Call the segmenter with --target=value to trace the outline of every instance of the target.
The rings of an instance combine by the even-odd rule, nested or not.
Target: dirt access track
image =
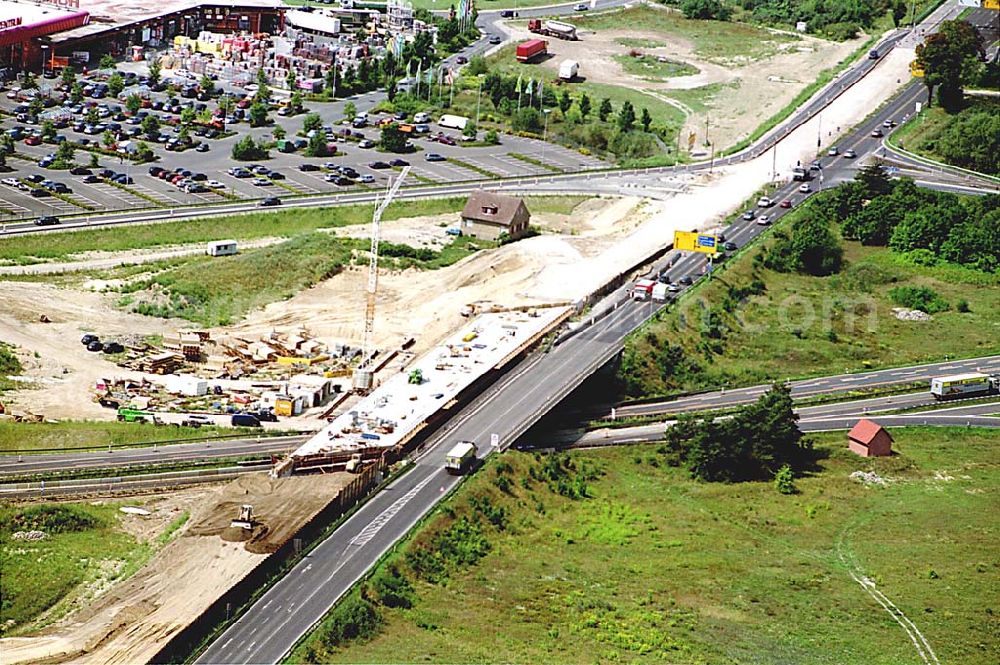
[[[710,140],[720,149],[738,143],[785,106],[823,70],[834,66],[852,53],[864,41],[864,37],[845,42],[833,42],[807,35],[747,26],[746,31],[754,33],[741,38],[761,40],[756,58],[743,55],[727,57],[702,55],[694,42],[685,36],[660,28],[652,29],[642,23],[644,13],[677,11],[651,4],[631,11],[634,22],[629,28],[593,30],[580,23],[579,42],[547,38],[550,57],[538,65],[555,73],[564,59],[580,62],[580,76],[591,82],[631,89],[649,96],[651,102],[671,104],[687,116],[681,132],[682,143],[693,131],[698,147],[704,142],[707,122]],[[630,51],[692,65],[699,70],[697,74],[660,79],[654,76],[642,77],[628,73],[615,56],[629,56]],[[517,41],[538,36],[526,30],[523,20],[505,24],[505,30]],[[620,40],[654,43],[661,46],[626,46]]]
[[[262,473],[245,475],[207,494],[180,535],[155,555],[139,572],[96,599],[94,603],[33,636],[1,639],[0,648],[4,665],[19,663],[87,663],[107,665],[127,665],[147,662],[173,636],[292,535],[331,500],[355,477],[344,473],[271,479]],[[237,517],[240,504],[253,504],[255,519],[260,522],[249,541],[242,541],[241,529],[230,529],[230,521]]]

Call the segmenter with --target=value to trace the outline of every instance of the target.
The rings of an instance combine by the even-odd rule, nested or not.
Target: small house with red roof
[[[888,431],[879,424],[867,419],[862,419],[848,432],[848,445],[850,450],[863,457],[888,456],[892,454],[891,448],[892,438]]]

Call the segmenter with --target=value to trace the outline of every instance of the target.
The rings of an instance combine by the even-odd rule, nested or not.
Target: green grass
[[[694,20],[685,19],[680,12],[649,8],[643,6],[619,11],[602,12],[598,14],[572,17],[567,20],[584,29],[603,30],[619,30],[629,25],[642,26],[643,31],[663,33],[668,42],[673,38],[680,38],[693,44],[695,54],[706,60],[722,64],[744,64],[768,57],[778,52],[778,45],[799,40],[796,36],[784,33],[777,33],[744,23]]]
[[[367,641],[332,647],[323,644],[323,627],[292,654],[291,662],[358,663],[404,662],[715,663],[805,664],[860,663],[887,665],[919,661],[906,634],[850,576],[850,570],[870,578],[923,632],[943,662],[994,663],[997,653],[992,639],[999,539],[991,506],[1000,471],[994,461],[1000,453],[1000,431],[919,428],[893,431],[897,457],[865,460],[846,451],[843,432],[816,435],[819,468],[795,482],[799,493],[784,497],[770,483],[708,484],[691,480],[683,469],[651,464],[658,458],[652,446],[575,452],[571,459],[598,467],[604,475],[590,482],[588,499],[572,501],[555,495],[524,476],[526,454],[508,453],[502,459],[514,467],[512,494],[498,500],[495,487],[497,462],[480,472],[379,566],[378,577],[391,565],[403,566],[407,549],[428,539],[453,510],[457,515],[472,495],[489,495],[507,510],[507,530],[489,532],[486,556],[453,571],[445,583],[414,582],[411,609],[380,607],[384,623],[379,634]],[[847,476],[855,470],[873,470],[892,481],[885,487],[867,488]]]
[[[753,258],[760,250],[753,246],[725,264],[708,280],[629,338],[620,372],[630,396],[664,394],[710,387],[752,385],[769,381],[936,361],[949,357],[986,355],[1000,351],[1000,275],[984,273],[953,265],[926,267],[911,265],[886,248],[864,247],[855,242],[844,242],[846,265],[839,275],[819,277],[755,269]],[[927,323],[899,321],[892,313],[891,288],[902,286],[929,286],[953,307]],[[746,297],[730,312],[723,309],[729,292],[752,284],[755,275],[765,283],[764,295]],[[722,334],[716,337],[704,323],[709,311],[719,318]],[[683,361],[668,358],[662,351],[667,345],[683,349]],[[970,313],[958,313],[954,303],[964,298],[970,303]],[[784,219],[810,214],[808,203]]]
[[[55,423],[17,423],[0,420],[0,452],[51,450],[69,450],[77,448],[120,446],[171,440],[193,439],[210,437],[220,432],[214,428],[162,427],[113,421],[67,421]]]
[[[739,89],[741,81],[738,79],[728,84],[714,83],[695,88],[664,91],[661,93],[686,105],[695,113],[703,113],[713,106],[712,102],[716,96],[727,88]]]
[[[120,226],[114,228],[20,236],[7,239],[0,245],[0,262],[27,264],[43,260],[63,259],[74,254],[97,250],[113,252],[170,245],[205,242],[225,238],[244,240],[275,236],[290,237],[318,229],[370,223],[373,207],[367,204],[314,209],[291,209],[272,212],[259,212],[227,217],[198,219],[189,221]],[[384,221],[418,216],[444,214],[460,211],[466,200],[463,196],[440,199],[409,200],[391,204],[382,216]],[[562,197],[543,196],[525,198],[532,208],[541,211],[554,202],[561,208],[567,204]],[[580,197],[573,200],[578,203],[584,199]]]
[[[697,68],[687,63],[669,59],[664,62],[659,61],[656,56],[644,55],[637,57],[625,54],[613,55],[613,59],[621,65],[626,73],[650,81],[664,81],[670,78],[693,75],[700,72]]]
[[[7,390],[15,388],[17,383],[8,379],[8,376],[18,376],[22,371],[22,366],[16,355],[14,347],[4,342],[0,341],[0,394]]]
[[[619,44],[631,48],[653,48],[666,47],[668,44],[664,41],[645,38],[629,38],[617,38],[615,41]]]
[[[23,521],[26,513],[37,516],[39,512],[50,514],[57,504],[34,504],[30,506],[0,505],[0,588],[0,635],[11,635],[28,628],[45,613],[45,622],[68,610],[73,601],[86,602],[86,585],[104,586],[108,581],[126,578],[154,553],[151,545],[139,542],[118,527],[120,503],[102,504],[58,504],[65,531],[60,531],[54,522],[41,529],[50,535],[42,541],[15,541],[10,538],[14,531],[34,528]]]
[[[966,115],[961,113],[950,114],[938,105],[929,108],[925,106],[918,115],[905,123],[891,134],[889,140],[892,145],[935,161],[946,163],[952,163],[938,151],[937,145],[942,135],[951,125],[964,119]],[[974,113],[979,109],[989,110],[995,113],[1000,112],[1000,102],[992,98],[972,100],[967,110]]]

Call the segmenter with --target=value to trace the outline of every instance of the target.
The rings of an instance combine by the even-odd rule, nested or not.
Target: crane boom
[[[362,366],[368,363],[373,353],[373,337],[374,319],[378,280],[378,250],[380,239],[380,230],[381,216],[392,201],[411,167],[405,166],[397,178],[388,184],[386,193],[381,199],[376,201],[372,222],[370,256],[364,329],[363,344]]]

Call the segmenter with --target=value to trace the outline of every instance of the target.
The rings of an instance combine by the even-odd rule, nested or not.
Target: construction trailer
[[[237,243],[235,240],[218,240],[216,241],[211,241],[207,244],[206,251],[207,255],[216,257],[221,256],[234,255],[238,252]]]
[[[553,20],[529,19],[528,25],[529,31],[538,34],[555,37],[560,39],[572,41],[578,40],[577,30],[576,26],[565,22]]]

